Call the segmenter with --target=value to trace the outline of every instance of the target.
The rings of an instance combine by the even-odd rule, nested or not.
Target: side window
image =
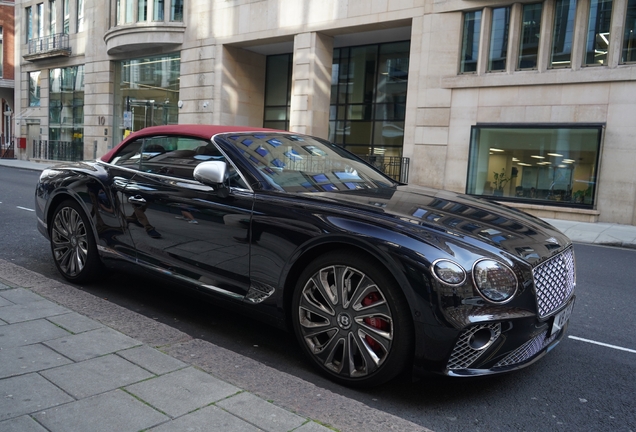
[[[114,165],[124,166],[135,169],[139,169],[139,167],[141,156],[141,148],[144,140],[135,140],[124,147],[116,154],[112,161]]]

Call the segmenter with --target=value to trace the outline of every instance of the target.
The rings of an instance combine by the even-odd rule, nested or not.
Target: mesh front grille
[[[540,319],[546,317],[563,305],[573,291],[575,284],[575,274],[574,255],[572,249],[570,248],[536,267],[533,271],[533,275]]]
[[[532,357],[552,342],[557,337],[558,333],[556,333],[546,339],[547,331],[545,331],[521,346],[495,365],[495,367],[508,366],[520,363]]]
[[[479,356],[487,350],[481,349],[477,350],[472,348],[470,344],[471,337],[477,332],[482,329],[490,329],[492,333],[488,346],[497,339],[501,333],[501,325],[498,323],[489,323],[477,325],[463,331],[456,344],[451,355],[447,366],[449,370],[455,370],[467,368],[476,361]]]

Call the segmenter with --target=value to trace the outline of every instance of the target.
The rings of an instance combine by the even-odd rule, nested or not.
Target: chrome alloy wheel
[[[391,351],[393,340],[393,318],[385,296],[373,280],[357,269],[342,265],[335,265],[321,268],[307,281],[302,290],[298,307],[300,333],[311,353],[319,363],[329,370],[343,377],[358,378],[366,376],[377,370],[384,362]]]
[[[76,277],[84,268],[88,258],[88,239],[86,226],[79,213],[74,209],[70,207],[64,207],[56,213],[51,230],[51,236],[53,255],[61,271],[68,277]]]

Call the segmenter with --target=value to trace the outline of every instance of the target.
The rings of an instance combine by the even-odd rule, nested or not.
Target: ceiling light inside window
[[[536,155],[531,155],[532,158],[541,159],[545,159],[545,157],[544,156]]]

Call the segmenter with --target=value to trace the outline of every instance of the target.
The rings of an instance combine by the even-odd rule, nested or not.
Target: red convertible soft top
[[[256,127],[239,126],[204,125],[194,124],[179,124],[177,125],[169,125],[148,127],[131,134],[120,143],[99,159],[105,162],[110,162],[116,152],[130,141],[137,138],[145,136],[161,134],[170,135],[178,135],[195,137],[207,140],[217,134],[223,133],[244,132],[249,132],[274,131],[276,130]]]

